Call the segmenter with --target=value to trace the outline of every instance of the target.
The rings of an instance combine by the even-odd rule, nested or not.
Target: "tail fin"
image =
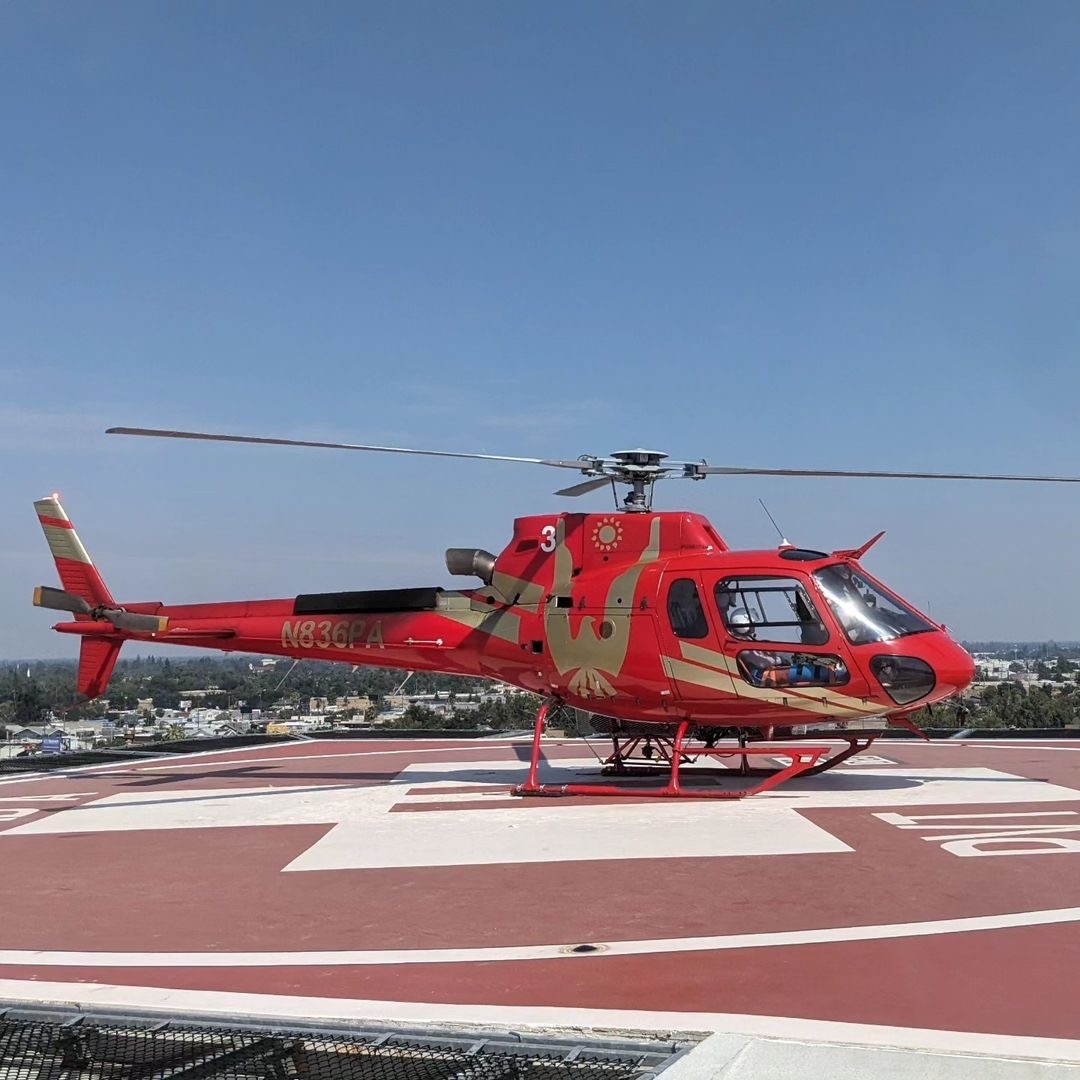
[[[95,637],[87,636],[81,642],[77,681],[77,690],[88,698],[95,698],[105,691],[112,674],[124,639]]]
[[[115,602],[74,529],[73,525],[60,504],[58,495],[54,494],[33,503],[55,562],[64,590],[86,600],[91,607],[115,607]],[[87,615],[76,615],[76,619],[86,619]]]
[[[115,603],[61,505],[56,494],[34,502],[35,509],[56,564],[64,591],[86,602],[87,608],[115,608]],[[77,689],[88,698],[95,698],[105,691],[114,668],[124,639],[117,636],[110,625],[103,635],[87,634],[81,641],[77,680]],[[71,607],[67,607],[80,622],[94,617],[87,611],[80,612]]]

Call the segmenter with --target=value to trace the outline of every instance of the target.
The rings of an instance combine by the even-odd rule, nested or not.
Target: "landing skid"
[[[667,774],[667,785],[626,783],[617,785],[599,783],[541,784],[538,779],[542,737],[548,713],[555,702],[544,702],[536,716],[528,776],[525,783],[515,786],[513,793],[520,796],[580,796],[650,798],[741,799],[774,789],[796,777],[817,775],[835,767],[871,745],[879,733],[837,736],[849,745],[837,753],[834,746],[793,744],[784,740],[770,740],[769,745],[748,745],[743,738],[734,746],[718,746],[691,736],[692,721],[680,721],[673,736],[665,734],[612,735],[613,753],[603,762],[602,775],[628,778]],[[759,777],[759,783],[739,788],[721,789],[682,785],[681,766],[697,763],[702,758],[739,759],[739,768],[695,769],[694,775]],[[787,764],[780,768],[754,767],[750,760],[763,757],[787,759]]]

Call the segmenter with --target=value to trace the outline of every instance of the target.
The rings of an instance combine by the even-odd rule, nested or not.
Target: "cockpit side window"
[[[690,578],[678,578],[672,584],[668,593],[667,607],[669,620],[674,634],[679,638],[700,639],[708,636],[709,628],[696,583]]]
[[[804,584],[794,578],[762,577],[723,578],[714,588],[714,598],[723,624],[728,633],[737,640],[749,640],[808,645],[822,645],[829,639],[828,631],[819,616]]]
[[[844,563],[829,566],[814,572],[813,578],[848,639],[854,644],[891,641],[909,634],[931,631],[938,629],[913,610],[891,595],[852,565]]]

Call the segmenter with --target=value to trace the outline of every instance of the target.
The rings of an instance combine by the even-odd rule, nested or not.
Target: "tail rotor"
[[[72,593],[46,586],[37,586],[34,592],[33,605],[45,609],[67,612],[90,619],[107,622],[118,629],[138,633],[161,633],[167,628],[167,619],[159,616],[130,612],[121,607],[93,606],[85,599]]]

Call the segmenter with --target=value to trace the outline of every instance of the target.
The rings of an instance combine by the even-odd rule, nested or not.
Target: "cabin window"
[[[680,578],[673,582],[668,593],[667,607],[669,620],[675,636],[682,638],[701,639],[708,636],[709,630],[707,621],[696,583],[690,578]]]
[[[742,677],[751,684],[759,687],[840,686],[850,682],[849,670],[839,656],[828,654],[812,654],[772,650],[748,649],[740,652],[737,657],[737,663]]]
[[[820,645],[828,641],[828,633],[804,585],[798,580],[781,577],[739,577],[722,579],[714,588],[714,600],[727,634],[740,641],[764,641],[789,644]]]

